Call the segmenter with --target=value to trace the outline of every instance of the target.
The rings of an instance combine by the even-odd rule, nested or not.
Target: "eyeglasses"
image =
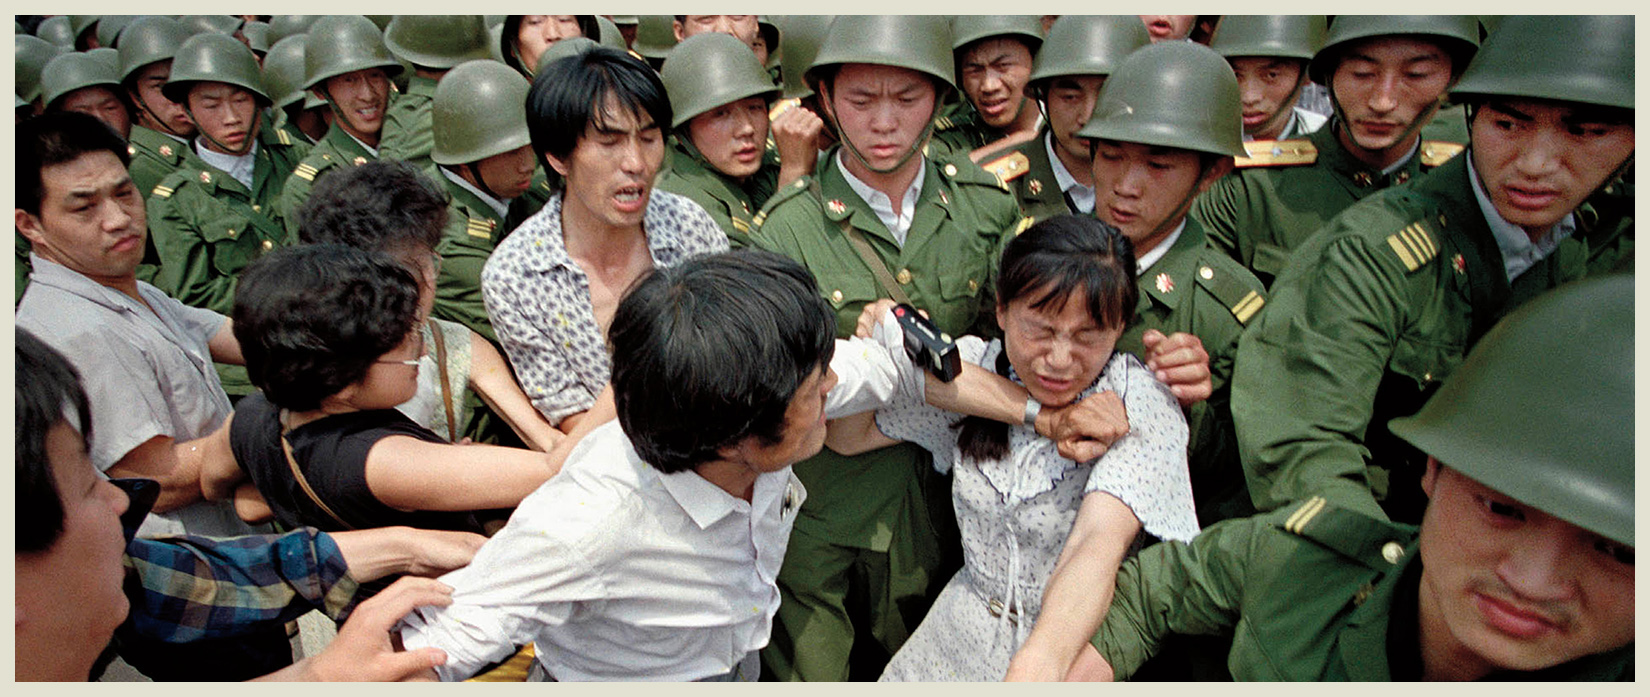
[[[375,363],[384,364],[396,364],[416,367],[420,365],[421,358],[412,358],[414,359],[396,360],[390,360],[384,359],[376,360]],[[414,330],[415,342],[415,355],[422,357],[424,351],[424,343],[421,328]]]

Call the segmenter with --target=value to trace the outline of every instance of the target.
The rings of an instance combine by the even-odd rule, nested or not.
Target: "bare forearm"
[[[975,365],[964,363],[960,374],[950,383],[943,382],[931,374],[925,374],[925,401],[932,406],[952,412],[1013,424],[1022,422],[1028,391],[1004,377]]]
[[[1127,506],[1110,494],[1097,492],[1086,496],[1070,537],[1044,591],[1043,602],[1037,623],[1011,664],[1011,676],[1046,680],[1060,680],[1103,620],[1114,596],[1116,577],[1123,555],[1141,528],[1138,520]]]

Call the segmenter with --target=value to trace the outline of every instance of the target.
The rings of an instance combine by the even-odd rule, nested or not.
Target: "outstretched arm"
[[[397,581],[369,600],[362,603],[342,626],[336,638],[320,653],[259,679],[263,681],[333,681],[350,682],[434,679],[433,669],[446,663],[446,654],[438,648],[428,647],[407,651],[398,650],[389,630],[416,607],[425,606],[445,607],[451,603],[452,588],[432,579],[405,577]]]

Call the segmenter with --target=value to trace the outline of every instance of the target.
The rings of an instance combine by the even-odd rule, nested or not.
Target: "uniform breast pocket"
[[[1422,338],[1404,335],[1397,343],[1389,368],[1391,372],[1405,378],[1403,384],[1413,384],[1417,391],[1425,391],[1431,389],[1448,377],[1462,360],[1465,352],[1465,339],[1441,339],[1437,337]]]
[[[211,261],[215,271],[222,276],[236,276],[263,251],[256,231],[245,218],[238,217],[220,217],[206,221],[201,230],[202,238],[210,248]]]
[[[837,315],[838,336],[852,336],[860,314],[866,305],[881,297],[876,282],[869,272],[861,274],[823,274],[819,276],[819,291]]]

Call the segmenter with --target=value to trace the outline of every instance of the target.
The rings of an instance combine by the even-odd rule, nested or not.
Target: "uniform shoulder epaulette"
[[[791,184],[782,187],[771,196],[758,213],[752,217],[751,228],[760,228],[771,212],[777,207],[788,201],[806,193],[812,180],[812,175],[804,175]]]
[[[1248,157],[1235,158],[1234,165],[1238,168],[1263,167],[1274,167],[1308,165],[1315,163],[1318,157],[1318,149],[1309,139],[1292,139],[1290,140],[1256,140],[1243,143]]]
[[[1198,284],[1230,311],[1240,325],[1246,326],[1267,302],[1263,285],[1250,272],[1220,253],[1215,252],[1200,256],[1196,274]]]
[[[1000,183],[1005,186],[1011,181],[1029,172],[1030,166],[1029,158],[1025,154],[1018,151],[1013,151],[1006,155],[981,164],[982,168],[995,176]]]
[[[967,157],[965,153],[946,158],[935,162],[944,180],[958,184],[968,184],[987,187],[1005,193],[1010,191],[1006,182],[993,172],[987,170]]]
[[[1408,272],[1415,272],[1430,262],[1438,254],[1438,243],[1422,220],[1411,223],[1399,231],[1387,237],[1385,241]]]
[[[285,146],[289,146],[293,144],[293,142],[289,134],[284,129],[275,129],[274,132],[276,138],[281,145]]]
[[[164,185],[165,184],[158,184],[152,191],[152,195],[163,199],[170,198],[175,191],[175,189]]]
[[[1362,513],[1335,505],[1321,496],[1313,496],[1294,507],[1279,513],[1284,519],[1278,526],[1285,532],[1305,539],[1373,568],[1382,569],[1397,565],[1411,552],[1410,548],[1415,536],[1414,528],[1372,518]]]
[[[1421,142],[1420,159],[1422,165],[1430,168],[1440,166],[1464,150],[1465,146],[1461,144],[1447,141],[1433,140],[1425,140]]]
[[[169,199],[179,190],[198,180],[193,178],[195,170],[185,169],[178,169],[168,173],[151,191],[151,195],[163,199]]]
[[[293,174],[307,181],[313,182],[319,171],[316,167],[305,162],[300,162],[296,167]]]
[[[469,236],[491,240],[492,233],[496,225],[490,220],[474,218],[468,218],[466,225],[466,231]]]

